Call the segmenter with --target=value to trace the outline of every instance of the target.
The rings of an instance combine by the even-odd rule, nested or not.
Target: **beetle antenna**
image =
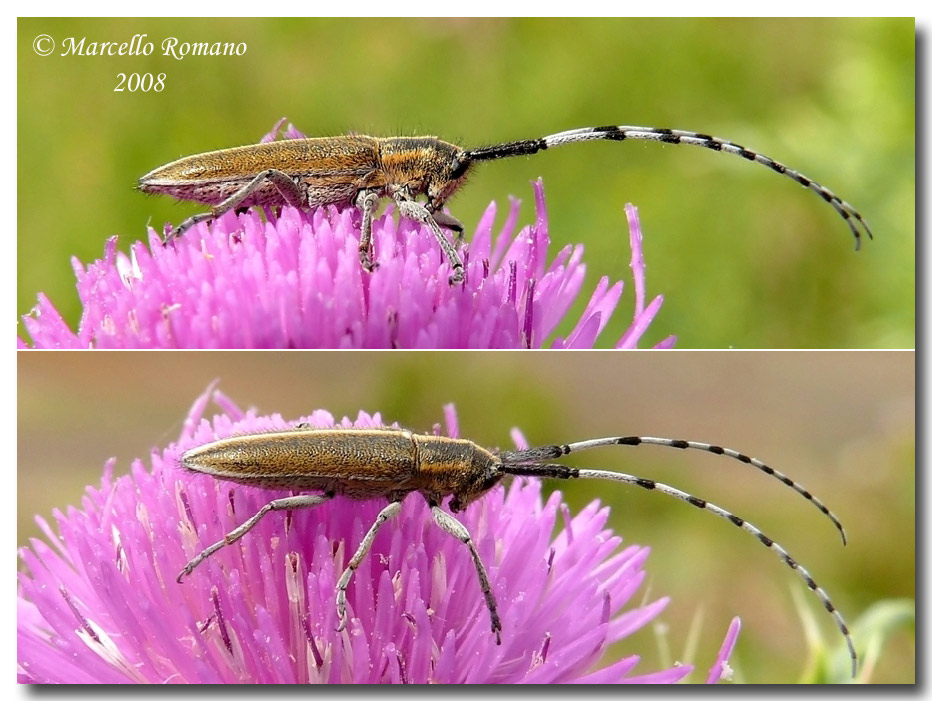
[[[831,520],[840,533],[843,544],[847,543],[846,533],[840,521],[824,503],[799,483],[755,458],[729,448],[707,443],[647,436],[626,436],[601,438],[560,445],[543,446],[521,451],[505,451],[500,454],[500,458],[505,465],[513,466],[538,464],[543,460],[556,459],[572,453],[599,447],[616,445],[635,446],[646,444],[685,450],[690,448],[728,457],[749,465],[775,478],[792,489],[814,505],[827,517]]]
[[[827,592],[819,586],[806,569],[800,564],[781,546],[748,521],[714,504],[668,485],[656,481],[618,472],[592,469],[581,469],[555,463],[521,463],[503,462],[498,468],[500,472],[511,475],[566,479],[595,479],[616,481],[664,494],[675,498],[727,520],[752,535],[767,548],[775,553],[782,562],[796,572],[820,601],[827,612],[834,618],[836,625],[846,640],[852,663],[852,678],[857,675],[858,657],[846,621],[833,604]],[[597,441],[587,441],[580,444],[570,444],[569,447],[595,443]],[[517,453],[530,453],[534,449]]]
[[[857,251],[861,243],[861,228],[868,238],[873,238],[870,228],[860,213],[851,205],[837,196],[830,190],[800,172],[790,168],[775,160],[733,142],[709,135],[688,131],[638,126],[603,126],[574,129],[536,139],[511,142],[468,150],[460,157],[464,161],[481,161],[533,154],[559,145],[595,140],[637,140],[658,141],[662,143],[691,145],[728,153],[756,162],[791,179],[814,192],[833,207],[848,225],[855,239]]]

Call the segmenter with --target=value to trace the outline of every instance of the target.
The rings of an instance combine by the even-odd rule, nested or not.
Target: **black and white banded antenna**
[[[798,575],[819,600],[824,608],[832,617],[845,639],[852,662],[852,678],[857,675],[858,657],[847,623],[826,592],[813,578],[808,571],[781,546],[752,523],[708,501],[663,483],[625,473],[605,470],[577,468],[548,461],[593,448],[618,445],[626,446],[657,445],[670,448],[699,450],[732,458],[755,468],[777,479],[810,502],[833,523],[840,533],[844,545],[847,541],[844,529],[838,518],[816,497],[797,482],[759,460],[737,451],[712,444],[675,439],[643,436],[625,436],[600,438],[565,444],[534,447],[524,450],[499,452],[501,463],[495,467],[498,472],[510,475],[543,478],[566,479],[595,479],[619,482],[670,496],[724,519],[752,535]]]
[[[730,141],[713,136],[689,131],[639,126],[602,126],[574,129],[536,139],[516,141],[468,150],[458,156],[460,167],[464,168],[471,162],[485,161],[532,154],[561,145],[594,140],[642,140],[673,144],[693,145],[716,151],[729,153],[760,164],[790,179],[811,190],[831,205],[847,224],[855,239],[855,250],[860,249],[862,232],[869,238],[873,238],[870,228],[860,213],[851,205],[811,178],[769,157]]]

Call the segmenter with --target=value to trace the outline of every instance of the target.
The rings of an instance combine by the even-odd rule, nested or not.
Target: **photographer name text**
[[[136,34],[129,42],[87,41],[86,37],[68,37],[62,41],[62,56],[150,56],[155,50],[155,44],[146,40],[147,34]],[[160,44],[161,55],[181,60],[189,56],[241,56],[247,52],[246,42],[192,42],[182,41],[175,37],[166,37]]]

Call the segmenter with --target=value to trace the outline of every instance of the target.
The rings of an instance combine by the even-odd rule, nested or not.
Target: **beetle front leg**
[[[363,268],[370,273],[379,266],[373,260],[372,232],[371,231],[373,214],[380,198],[377,193],[370,191],[361,191],[356,198],[355,204],[362,212],[363,218],[362,222],[359,249],[360,260]]]
[[[433,218],[438,224],[451,230],[456,234],[456,244],[459,245],[463,243],[465,239],[464,228],[463,224],[456,218],[444,212],[431,209],[428,205],[428,210],[430,211]]]
[[[472,557],[478,576],[481,590],[490,614],[492,632],[495,636],[497,644],[501,645],[501,632],[502,628],[496,602],[486,568],[483,563],[468,531],[459,521],[439,508],[436,504],[431,504],[431,512],[436,524],[466,545]]]
[[[190,228],[196,224],[205,221],[211,221],[236,208],[268,181],[275,185],[285,204],[300,208],[307,207],[307,196],[306,189],[301,187],[291,176],[277,169],[268,169],[259,173],[250,181],[222,202],[212,207],[211,211],[194,215],[185,220],[174,230],[167,234],[163,243],[165,245],[181,236]]]
[[[431,212],[422,204],[411,199],[403,192],[396,192],[393,196],[399,207],[400,214],[408,218],[428,225],[450,263],[454,273],[448,279],[451,285],[465,283],[465,271],[461,260],[454,247],[440,228],[440,223],[448,222],[453,218],[442,214],[439,224],[435,214]]]

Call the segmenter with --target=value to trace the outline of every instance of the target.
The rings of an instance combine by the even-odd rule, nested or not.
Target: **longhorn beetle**
[[[838,518],[815,496],[798,483],[760,461],[734,450],[707,443],[642,436],[610,437],[510,451],[484,449],[469,440],[418,434],[402,429],[316,429],[300,423],[292,430],[241,435],[219,440],[184,452],[181,461],[184,468],[253,487],[321,492],[317,494],[295,495],[270,501],[246,521],[194,557],[177,576],[178,583],[209,556],[246,535],[268,512],[314,507],[339,495],[358,500],[387,499],[389,503],[383,508],[357,548],[338,581],[336,601],[340,631],[346,626],[346,592],[353,574],[371,548],[377,533],[386,521],[399,513],[403,498],[416,491],[426,499],[436,524],[466,545],[473,560],[491,621],[491,629],[499,645],[502,627],[488,573],[466,527],[440,507],[443,499],[450,495],[449,509],[459,513],[509,475],[563,479],[602,479],[624,483],[679,499],[729,521],[752,535],[802,578],[832,617],[846,640],[852,663],[852,677],[857,673],[857,655],[845,620],[827,594],[788,552],[754,525],[712,503],[665,484],[621,472],[578,468],[551,462],[569,454],[603,446],[657,445],[671,448],[700,450],[736,459],[776,478],[816,506],[838,529],[845,544],[846,535]]]
[[[138,190],[149,193],[160,193],[213,206],[209,212],[192,215],[166,236],[166,244],[197,223],[214,219],[231,210],[253,206],[292,206],[303,208],[334,204],[353,204],[363,212],[358,255],[365,270],[374,270],[371,230],[373,214],[381,197],[394,198],[402,216],[428,225],[451,265],[450,284],[464,283],[465,273],[460,256],[440,227],[451,229],[460,241],[465,227],[457,219],[441,210],[445,202],[463,183],[475,163],[531,154],[560,145],[593,140],[645,140],[699,146],[752,160],[807,187],[831,205],[847,223],[855,239],[855,249],[860,248],[861,230],[872,239],[871,231],[859,212],[828,189],[801,173],[733,142],[696,132],[636,126],[605,126],[575,129],[540,138],[471,149],[465,149],[432,136],[382,138],[360,135],[282,140],[214,151],[185,157],[155,169],[139,179]],[[415,200],[423,194],[425,203]]]

